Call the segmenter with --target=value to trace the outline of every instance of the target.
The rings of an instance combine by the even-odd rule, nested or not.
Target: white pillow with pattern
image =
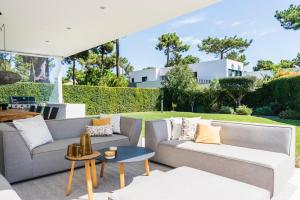
[[[103,126],[86,126],[86,130],[91,137],[96,136],[112,136],[113,132],[113,130],[112,125],[105,125]]]
[[[211,121],[209,120],[203,120],[203,119],[196,117],[198,118],[183,118],[182,121],[182,126],[181,133],[179,139],[180,140],[194,140],[195,135],[197,126],[197,124],[202,124],[211,125]]]

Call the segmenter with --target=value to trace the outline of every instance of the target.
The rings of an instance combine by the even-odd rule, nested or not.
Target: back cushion
[[[276,152],[285,154],[290,155],[291,145],[293,138],[293,132],[291,127],[284,127],[268,125],[261,125],[242,123],[235,123],[227,122],[213,121],[212,125],[221,127],[221,132],[220,134],[222,143],[225,144],[238,146],[263,150]]]
[[[91,118],[76,118],[74,119],[54,120],[50,120],[46,121],[46,123],[51,133],[54,140],[57,140],[69,138],[80,137],[80,135],[81,133],[86,131],[86,127],[87,125],[91,125]]]

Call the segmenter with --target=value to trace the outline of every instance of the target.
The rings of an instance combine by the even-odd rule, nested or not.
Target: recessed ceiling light
[[[66,27],[67,30],[71,30],[73,28],[69,27]]]
[[[104,6],[100,6],[100,9],[105,10],[107,8]]]

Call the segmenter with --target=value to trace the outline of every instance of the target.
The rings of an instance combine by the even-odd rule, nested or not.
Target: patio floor
[[[39,178],[32,180],[14,184],[13,187],[22,199],[23,200],[86,200],[87,198],[85,180],[85,172],[83,167],[75,170],[71,192],[70,196],[66,197],[64,196],[69,173],[64,172]],[[109,194],[113,191],[119,189],[119,171],[118,164],[108,163],[105,170],[104,177],[100,179],[100,183],[98,188],[94,190],[94,200],[106,200]],[[285,191],[284,190],[279,197],[273,200],[300,200],[300,169],[297,169],[295,174],[288,185]],[[147,177],[144,175],[145,171],[143,162],[139,163],[135,163],[125,164],[126,185],[141,181]],[[171,170],[171,168],[161,165],[153,163],[150,163],[150,168],[151,172],[150,176],[154,176],[169,170]],[[97,173],[99,178],[100,166],[97,164]]]

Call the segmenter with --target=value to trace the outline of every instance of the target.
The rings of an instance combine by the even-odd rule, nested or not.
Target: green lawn
[[[121,115],[137,118],[141,118],[144,120],[142,121],[149,120],[154,120],[173,117],[195,117],[200,116],[204,119],[223,120],[229,121],[250,122],[255,123],[272,124],[287,125],[291,125],[296,126],[296,148],[297,166],[300,167],[300,120],[290,120],[280,119],[276,117],[268,118],[264,117],[248,116],[235,115],[219,114],[198,113],[180,112],[162,112],[164,113],[158,112],[138,112],[134,113],[125,113]],[[143,129],[142,131],[144,135],[144,122],[143,124]]]

